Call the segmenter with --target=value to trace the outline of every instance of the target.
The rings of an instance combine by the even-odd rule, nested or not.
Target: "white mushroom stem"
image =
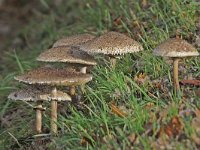
[[[110,61],[112,68],[115,68],[116,64],[117,61],[115,57],[110,57]]]
[[[82,67],[80,70],[80,72],[86,74],[87,68],[88,67]]]
[[[87,67],[82,67],[80,71],[82,73],[86,74],[87,73],[86,69],[87,71]],[[80,86],[82,92],[84,93],[85,84],[84,86],[84,84]]]
[[[55,99],[57,96],[57,90],[55,87],[52,91],[52,98],[54,99],[51,99],[51,131],[53,134],[57,134],[57,123],[56,125],[57,121],[57,100]]]
[[[36,130],[37,134],[40,134],[42,131],[42,110],[43,112],[42,108],[43,109],[42,105],[42,101],[38,101],[37,104],[36,108],[35,106],[36,112]]]
[[[71,86],[70,89],[70,96],[74,96],[76,92],[75,86]]]
[[[178,76],[178,70],[179,60],[181,59],[177,58],[174,58],[173,63],[173,78],[175,90],[178,92],[180,89],[179,81]]]

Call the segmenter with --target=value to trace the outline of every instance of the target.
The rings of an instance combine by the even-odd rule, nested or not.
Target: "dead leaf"
[[[126,117],[127,115],[127,113],[126,113],[121,110],[112,102],[111,101],[110,106],[112,113],[113,113],[119,116],[120,117]]]
[[[87,144],[87,143],[92,144],[91,140],[90,139],[86,137],[82,137],[81,141],[80,142],[81,146],[82,144],[83,146]]]
[[[171,137],[175,137],[179,135],[180,135],[181,131],[182,133],[183,128],[183,124],[180,117],[176,116],[174,116],[167,125],[162,126],[160,129],[159,134],[158,132],[158,137],[162,137],[165,133],[169,138]]]
[[[145,105],[145,109],[149,110],[156,105],[153,104],[155,103],[149,102]]]
[[[122,17],[120,16],[116,18],[115,18],[113,22],[114,25],[117,26],[121,25],[122,23]]]
[[[81,145],[86,146],[88,144],[93,145],[92,140],[89,138],[85,136],[83,136],[80,142]],[[92,132],[91,136],[95,141],[97,138],[97,136],[93,133]]]
[[[185,85],[191,85],[199,87],[200,85],[200,80],[184,80],[180,81],[180,84]]]
[[[139,74],[134,77],[134,81],[138,84],[142,85],[148,82],[149,80],[149,78],[145,73],[141,73]]]

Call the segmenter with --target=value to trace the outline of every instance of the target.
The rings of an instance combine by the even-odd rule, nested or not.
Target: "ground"
[[[1,53],[0,58],[0,122],[1,126],[0,131],[0,149],[96,149],[198,149],[200,145],[200,105],[199,100],[200,90],[198,86],[181,85],[182,94],[178,95],[173,91],[171,61],[159,57],[153,56],[152,51],[160,42],[170,37],[176,37],[185,39],[200,51],[200,23],[199,0],[193,0],[121,0],[117,1],[113,0],[106,1],[102,0],[70,0],[66,1],[62,0],[42,0],[35,2],[28,2],[24,0],[0,0],[0,49]],[[118,61],[115,69],[111,69],[108,59],[101,56],[97,57],[98,65],[92,70],[93,80],[85,88],[85,92],[79,101],[75,103],[59,104],[59,135],[54,137],[39,140],[30,138],[34,133],[34,120],[35,114],[32,109],[33,103],[14,102],[7,99],[8,94],[12,91],[24,86],[13,79],[14,76],[45,64],[38,63],[35,59],[41,52],[50,47],[58,39],[65,36],[82,33],[89,33],[98,36],[108,31],[117,31],[127,35],[139,42],[143,45],[145,51],[135,54],[126,55]],[[197,57],[188,59],[182,61],[179,68],[180,80],[185,79],[200,79],[200,59]],[[44,115],[44,124],[43,129],[45,134],[49,132],[49,104],[45,103],[47,110]]]

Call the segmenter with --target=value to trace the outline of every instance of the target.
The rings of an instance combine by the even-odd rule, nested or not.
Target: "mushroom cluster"
[[[141,45],[132,39],[123,34],[115,32],[108,32],[98,37],[88,34],[83,34],[70,36],[59,40],[54,43],[52,48],[46,50],[37,57],[36,60],[41,62],[52,63],[58,62],[67,64],[66,67],[61,69],[53,67],[43,67],[39,68],[29,71],[24,74],[15,77],[15,81],[16,80],[23,83],[29,85],[22,89],[18,90],[11,93],[8,97],[9,99],[16,100],[35,102],[36,104],[34,108],[36,111],[36,130],[37,134],[42,133],[42,113],[45,109],[42,104],[43,101],[50,101],[51,105],[51,133],[57,134],[57,101],[71,101],[76,93],[76,86],[83,85],[92,80],[92,75],[87,73],[87,67],[97,65],[97,63],[94,58],[94,57],[90,55],[91,53],[98,54],[98,53],[108,55],[111,59],[111,63],[114,68],[115,64],[115,55],[121,55],[126,53],[130,53],[137,52],[143,49]],[[65,87],[69,87],[69,96],[67,92],[58,90],[59,87]]]
[[[83,85],[92,80],[92,75],[86,73],[87,66],[92,66],[97,64],[94,58],[85,52],[79,50],[78,45],[94,38],[94,36],[87,34],[83,34],[81,35],[77,35],[69,37],[59,40],[54,44],[52,48],[45,51],[38,56],[37,60],[44,62],[58,62],[69,63],[73,65],[75,69],[71,69],[68,67],[61,69],[53,67],[43,67],[35,69],[25,73],[26,74],[20,75],[15,77],[16,80],[25,84],[29,84],[25,88],[11,93],[8,97],[9,99],[16,100],[36,102],[36,106],[34,108],[36,111],[36,130],[37,134],[42,133],[42,111],[46,110],[42,105],[42,101],[51,101],[51,133],[57,134],[57,102],[62,101],[71,101],[72,97],[75,93],[75,86]],[[61,87],[66,87],[70,87],[70,91],[69,93],[61,91],[56,88]],[[77,69],[80,69],[79,72]]]
[[[70,36],[59,40],[54,43],[52,48],[46,50],[37,57],[37,61],[49,63],[53,63],[57,62],[67,64],[66,67],[62,68],[62,69],[54,67],[43,67],[32,70],[21,75],[15,77],[16,80],[23,83],[29,85],[24,88],[11,93],[8,98],[13,100],[30,101],[36,103],[34,108],[36,111],[36,130],[37,134],[42,133],[42,112],[45,111],[45,107],[43,107],[43,102],[50,101],[51,103],[51,133],[56,134],[58,133],[57,124],[57,102],[62,101],[72,101],[76,93],[76,86],[81,86],[87,83],[92,80],[92,75],[87,72],[87,67],[97,65],[97,63],[92,55],[99,54],[103,54],[109,56],[111,63],[112,68],[115,68],[116,62],[116,58],[121,55],[128,53],[133,53],[138,52],[143,50],[142,45],[129,37],[123,34],[116,32],[108,32],[98,37],[88,34],[83,34]],[[172,57],[174,61],[174,81],[175,89],[179,91],[178,72],[178,62],[181,58],[191,56],[195,56],[199,55],[196,49],[191,45],[185,41],[180,39],[168,39],[168,40],[160,44],[153,52],[155,55],[168,57]],[[68,92],[61,91],[58,87],[70,87]]]

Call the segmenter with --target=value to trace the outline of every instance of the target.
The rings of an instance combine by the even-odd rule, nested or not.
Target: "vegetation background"
[[[162,41],[170,37],[179,37],[185,39],[200,50],[200,4],[199,0],[93,0],[53,0],[39,0],[35,1],[17,0],[0,0],[0,115],[0,149],[80,149],[164,149],[198,149],[200,145],[200,103],[199,99],[200,91],[199,87],[182,86],[183,95],[181,97],[176,95],[173,91],[171,79],[171,65],[169,61],[152,55],[152,50]],[[44,50],[50,47],[58,39],[65,36],[82,33],[90,33],[94,35],[100,35],[108,31],[116,31],[126,34],[142,44],[144,48],[144,52],[136,54],[127,55],[120,59],[115,70],[111,70],[109,66],[109,62],[101,57],[98,57],[99,65],[96,66],[92,72],[94,76],[93,80],[86,88],[86,92],[76,104],[62,104],[58,107],[60,112],[59,121],[60,132],[59,136],[51,139],[43,139],[39,142],[29,138],[32,135],[34,126],[34,114],[31,103],[19,103],[10,101],[6,98],[10,92],[23,86],[14,80],[13,77],[26,71],[42,65],[35,61],[35,58]],[[180,79],[200,79],[200,59],[198,57],[182,61],[180,68]],[[48,132],[49,124],[49,109],[44,114],[44,132]]]

